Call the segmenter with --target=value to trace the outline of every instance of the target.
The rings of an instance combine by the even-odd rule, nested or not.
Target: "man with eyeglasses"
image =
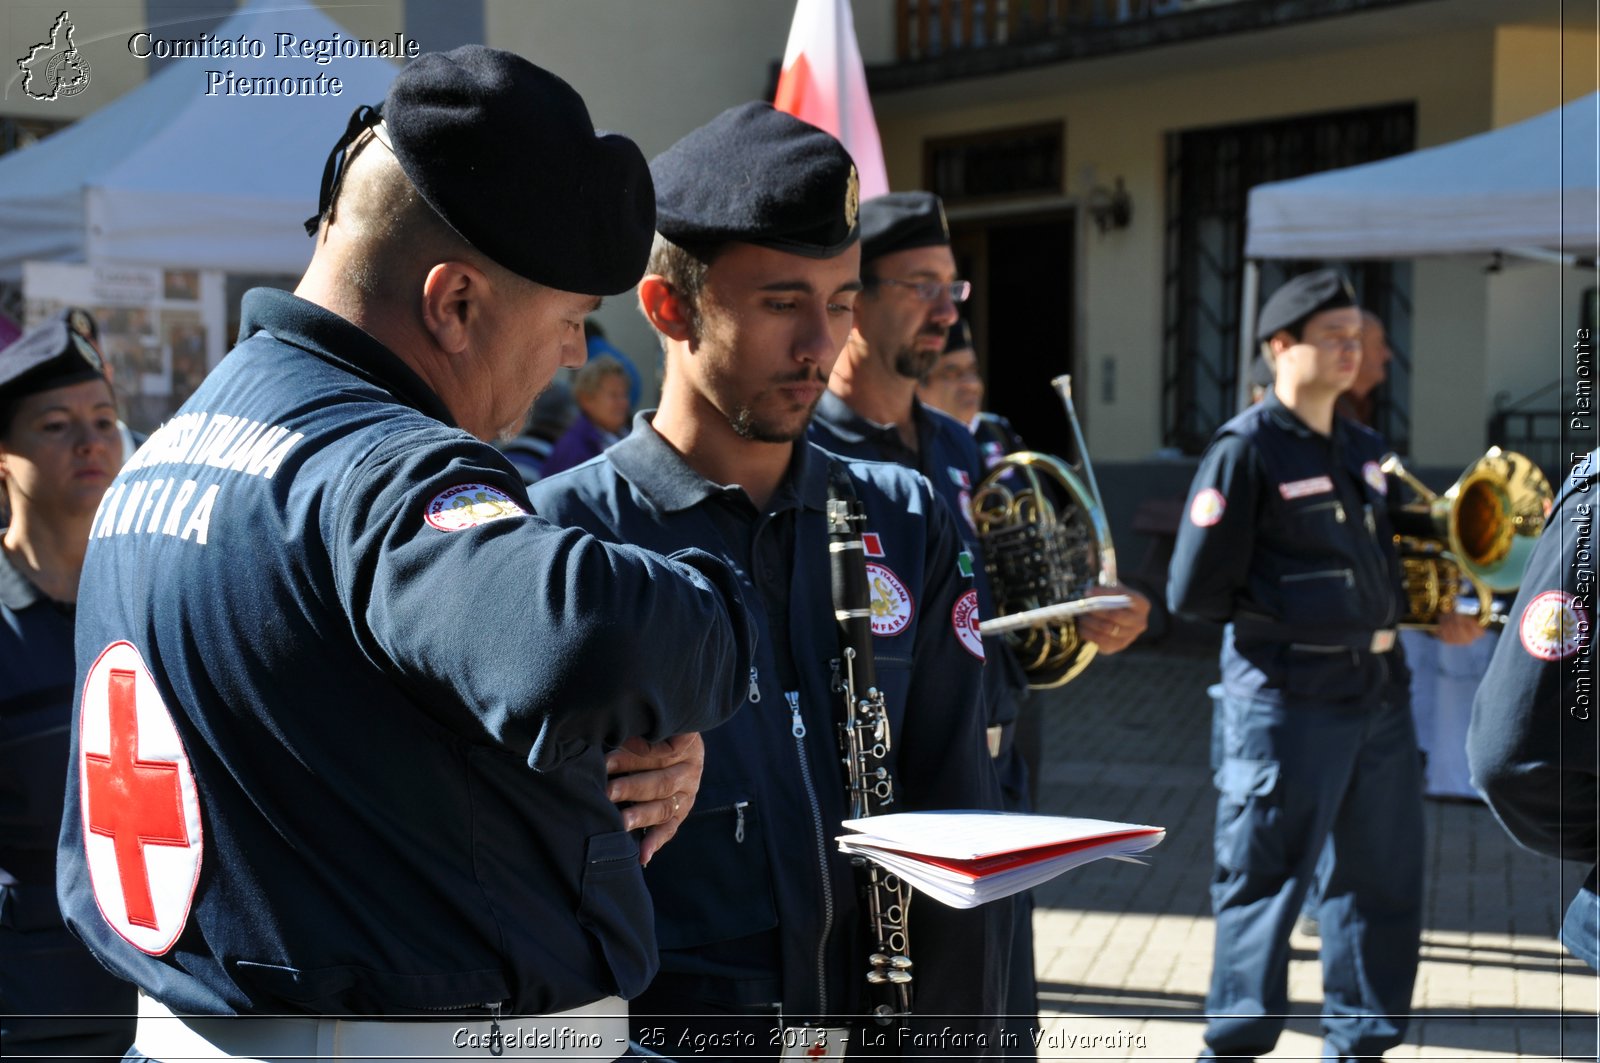
[[[930,192],[889,193],[863,202],[861,209],[863,291],[856,302],[853,330],[812,420],[811,437],[824,448],[851,457],[898,463],[922,471],[954,512],[976,572],[980,616],[995,612],[970,507],[971,496],[984,471],[973,437],[962,423],[919,402],[916,395],[918,382],[938,360],[961,305],[971,295],[971,283],[958,277],[942,202]],[[972,651],[985,658],[984,678],[991,751],[1009,809],[1028,809],[1026,769],[1015,744],[1015,722],[1028,690],[1025,674],[1003,641],[972,639]],[[1031,1055],[1036,1006],[1030,904],[1019,904],[1007,1001],[1009,1055]],[[1130,615],[1117,633],[1131,641],[1142,628]]]
[[[1310,888],[1320,887],[1324,1060],[1378,1056],[1404,1039],[1418,958],[1422,893],[1423,821],[1420,763],[1409,703],[1409,671],[1394,629],[1402,611],[1400,572],[1389,515],[1383,439],[1334,410],[1361,366],[1362,317],[1348,280],[1332,269],[1297,276],[1272,294],[1261,310],[1256,331],[1276,378],[1266,396],[1218,430],[1194,478],[1169,573],[1168,600],[1173,612],[1226,624],[1221,655],[1222,688],[1214,719],[1218,800],[1211,891],[1216,937],[1203,1058],[1249,1059],[1271,1051],[1285,1023],[1290,932]]]

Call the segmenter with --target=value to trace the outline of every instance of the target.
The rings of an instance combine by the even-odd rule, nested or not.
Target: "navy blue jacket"
[[[732,573],[703,553],[672,562],[528,516],[523,481],[498,452],[454,426],[441,400],[393,354],[348,321],[286,293],[258,289],[245,296],[241,343],[123,469],[100,506],[86,559],[77,627],[78,724],[59,852],[59,895],[69,924],[104,962],[179,1013],[404,1013],[497,1004],[510,1014],[551,1012],[643,988],[657,967],[652,922],[635,841],[605,793],[604,751],[635,735],[655,739],[717,725],[738,706],[749,665],[748,623]],[[149,826],[163,841],[132,847],[128,833]],[[117,780],[140,801],[100,799]]]
[[[1169,570],[1168,601],[1173,612],[1227,624],[1222,665],[1224,685],[1233,696],[1336,702],[1364,698],[1391,681],[1402,690],[1409,681],[1398,646],[1384,655],[1368,653],[1374,632],[1395,627],[1401,612],[1400,570],[1388,510],[1388,484],[1378,466],[1387,449],[1379,435],[1337,414],[1330,437],[1314,432],[1272,393],[1219,428],[1195,475]],[[1340,646],[1355,651],[1354,666],[1350,654],[1327,651]]]
[[[0,555],[0,868],[12,882],[0,882],[0,925],[26,931],[62,925],[54,890],[56,841],[62,816],[63,765],[66,761],[73,692],[73,619],[70,612],[49,602],[4,557]]]
[[[706,734],[706,771],[693,812],[645,873],[656,907],[663,980],[677,979],[697,993],[743,1009],[781,1001],[786,1022],[861,1011],[868,950],[850,864],[834,843],[848,814],[836,725],[844,711],[831,686],[830,662],[839,656],[838,628],[833,618],[825,514],[828,454],[800,442],[783,485],[760,512],[741,488],[715,485],[693,471],[640,414],[630,435],[599,458],[534,486],[529,494],[539,514],[603,537],[663,550],[711,548],[739,572],[748,600],[763,603],[748,702],[730,722]],[[958,568],[959,539],[951,520],[921,477],[891,466],[850,461],[846,466],[868,514],[865,539],[874,597],[876,672],[890,715],[897,807],[905,809],[999,808],[995,777],[986,752],[980,706],[981,662],[955,630],[962,601],[975,604],[973,580]],[[923,898],[912,906],[911,953],[916,967],[916,1012],[992,1015],[998,1008],[1008,938],[1009,901],[962,913]]]
[[[1527,567],[1507,624],[1474,700],[1467,744],[1473,779],[1508,832],[1534,852],[1590,865],[1590,876],[1569,907],[1562,935],[1569,948],[1592,967],[1600,968],[1600,904],[1593,867],[1600,858],[1600,709],[1596,703],[1594,631],[1596,563],[1595,517],[1600,501],[1594,488],[1600,471],[1600,451],[1594,451],[1578,464],[1561,491]]]
[[[984,617],[997,615],[983,560],[984,556],[970,512],[971,495],[985,472],[971,433],[956,419],[913,399],[913,416],[920,446],[914,451],[904,445],[895,426],[878,425],[857,413],[832,391],[826,391],[819,402],[810,429],[811,440],[832,452],[863,460],[896,463],[922,472],[956,517],[956,525],[975,565],[980,605]],[[990,726],[1014,723],[1020,702],[1027,697],[1027,681],[1019,665],[1000,638],[986,639],[985,687]]]

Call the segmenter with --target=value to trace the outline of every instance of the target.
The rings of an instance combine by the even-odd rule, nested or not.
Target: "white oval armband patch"
[[[193,774],[178,728],[138,650],[127,641],[110,643],[88,670],[82,694],[79,727],[79,789],[85,856],[93,895],[105,922],[137,950],[160,956],[170,950],[184,929],[197,886],[203,853],[201,809]]]
[[[508,495],[494,487],[479,483],[468,483],[455,486],[434,497],[428,505],[425,516],[427,523],[438,530],[450,532],[468,529],[494,520],[525,515],[525,511]]]
[[[1530,601],[1520,620],[1519,633],[1524,648],[1534,657],[1547,661],[1564,660],[1578,652],[1589,633],[1588,616],[1573,595],[1556,589],[1539,594]]]
[[[871,595],[870,606],[872,614],[871,627],[873,634],[882,637],[897,635],[906,629],[912,621],[914,610],[914,603],[909,591],[897,575],[885,565],[869,561],[866,566]]]
[[[1195,526],[1204,528],[1216,525],[1221,519],[1225,511],[1226,504],[1225,499],[1221,492],[1215,488],[1205,488],[1196,494],[1190,506],[1189,518]]]
[[[976,589],[969,589],[956,602],[952,612],[952,624],[959,641],[966,650],[980,660],[985,660],[985,652],[979,626],[980,618],[977,594]]]

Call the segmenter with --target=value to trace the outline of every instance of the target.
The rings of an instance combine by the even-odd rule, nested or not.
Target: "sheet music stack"
[[[1162,842],[1166,830],[1155,826],[1089,819],[978,811],[900,813],[845,821],[843,827],[859,832],[838,837],[839,850],[873,860],[924,893],[954,908],[969,908],[1031,888],[1074,868],[1102,858],[1129,859]]]

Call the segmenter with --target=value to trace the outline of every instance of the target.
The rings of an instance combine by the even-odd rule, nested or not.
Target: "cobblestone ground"
[[[1216,678],[1215,646],[1200,644],[1137,650],[1095,662],[1047,706],[1039,811],[1163,825],[1169,834],[1147,867],[1104,861],[1062,876],[1036,891],[1036,955],[1045,1038],[1040,1059],[1193,1059],[1200,1049],[1213,934],[1207,894],[1214,804],[1208,769],[1210,702],[1205,690]],[[1596,1059],[1597,981],[1554,940],[1565,902],[1581,880],[1580,870],[1518,850],[1481,804],[1427,802],[1428,857],[1422,957],[1409,1039],[1387,1059]],[[1269,1060],[1320,1059],[1320,975],[1316,939],[1297,935],[1292,939],[1290,1024]]]

